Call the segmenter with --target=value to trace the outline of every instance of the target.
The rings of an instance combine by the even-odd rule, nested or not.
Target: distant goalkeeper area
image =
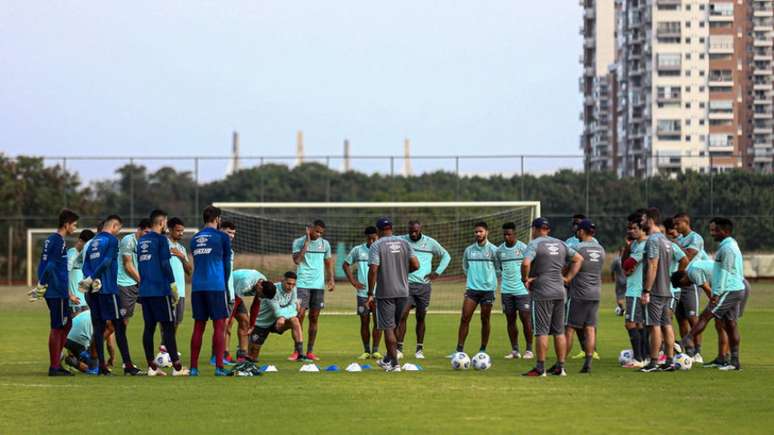
[[[516,225],[518,239],[527,242],[530,237],[530,222],[540,214],[540,202],[515,201],[511,202],[383,202],[361,203],[213,203],[223,210],[223,220],[234,222],[238,233],[234,241],[235,267],[255,269],[272,278],[279,277],[286,271],[297,269],[291,257],[291,246],[294,239],[305,235],[306,227],[318,218],[326,222],[325,239],[329,242],[336,262],[334,268],[337,281],[336,291],[326,296],[326,312],[353,312],[354,288],[347,282],[342,268],[343,260],[353,247],[364,242],[363,230],[381,216],[391,217],[396,235],[406,234],[408,223],[414,220],[422,222],[423,233],[439,242],[451,254],[451,263],[434,287],[430,312],[457,312],[465,289],[461,258],[464,249],[474,241],[473,234],[474,224],[483,220],[489,225],[491,243],[502,244],[500,226],[509,221]]]

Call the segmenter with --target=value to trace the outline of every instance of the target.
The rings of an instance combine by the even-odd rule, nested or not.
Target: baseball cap
[[[593,232],[596,228],[595,226],[590,219],[584,219],[579,222],[577,226],[578,230],[583,230],[589,232]]]
[[[387,217],[380,217],[376,222],[376,227],[381,230],[382,230],[388,227],[392,227],[392,221]]]
[[[551,226],[547,218],[539,217],[532,221],[531,227],[536,228],[540,228],[544,227],[551,228]]]

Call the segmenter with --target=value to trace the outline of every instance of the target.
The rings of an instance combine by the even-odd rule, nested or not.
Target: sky
[[[131,2],[4,0],[0,12],[0,152],[10,155],[130,157],[229,156],[232,131],[239,131],[242,155],[261,156],[294,155],[296,131],[303,130],[307,155],[341,155],[343,139],[348,138],[353,155],[403,155],[403,138],[410,138],[413,155],[579,154],[581,96],[578,91],[581,9],[576,2],[466,1],[406,1],[374,2],[352,1],[135,1]],[[520,161],[511,159],[463,159],[459,171],[469,174],[520,171]],[[87,161],[69,159],[67,165],[87,180],[106,177],[125,160]],[[579,159],[527,159],[527,171],[543,172],[562,167],[581,167]],[[201,161],[200,176],[203,181],[223,177],[226,160]],[[412,160],[415,172],[439,168],[454,169],[454,160]],[[389,161],[353,160],[354,169],[389,171]],[[193,170],[192,161],[159,160],[141,162],[152,168],[169,164]],[[338,170],[342,161],[333,158],[330,165]],[[395,170],[399,172],[404,162],[396,161]]]

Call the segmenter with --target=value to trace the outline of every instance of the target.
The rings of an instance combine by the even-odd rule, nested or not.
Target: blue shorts
[[[61,298],[46,298],[46,302],[48,306],[50,315],[50,325],[51,329],[64,329],[69,322],[70,318],[69,300]]]
[[[117,294],[108,294],[99,293],[95,294],[86,294],[86,300],[90,309],[92,318],[104,321],[122,319],[120,311],[120,306],[119,299]]]
[[[191,293],[191,303],[194,320],[217,320],[224,319],[229,317],[228,302],[228,295],[226,291],[197,291]]]
[[[171,322],[175,322],[175,308],[172,303],[171,296],[154,296],[152,297],[140,297],[139,301],[142,306],[143,317],[146,323]]]

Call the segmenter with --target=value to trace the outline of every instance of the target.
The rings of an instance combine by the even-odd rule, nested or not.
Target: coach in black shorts
[[[405,239],[393,236],[392,231],[392,222],[387,218],[380,218],[376,224],[379,233],[380,239],[373,243],[369,249],[368,306],[376,299],[376,308],[377,328],[384,331],[384,335],[387,353],[383,360],[378,360],[376,364],[388,371],[401,371],[397,356],[397,342],[396,329],[399,324],[407,303],[409,294],[408,274],[419,268],[419,263],[410,245]]]

